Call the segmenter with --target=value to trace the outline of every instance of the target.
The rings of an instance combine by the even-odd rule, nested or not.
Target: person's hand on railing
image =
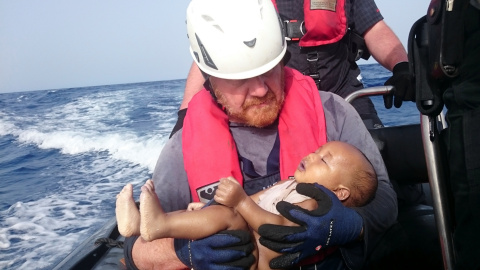
[[[392,106],[392,101],[396,108],[401,107],[403,101],[415,101],[415,90],[413,77],[409,71],[409,62],[400,62],[394,66],[393,71],[392,70],[393,75],[386,81],[384,85],[391,85],[395,87],[393,94],[388,94],[384,95],[384,104],[387,109],[390,109]]]

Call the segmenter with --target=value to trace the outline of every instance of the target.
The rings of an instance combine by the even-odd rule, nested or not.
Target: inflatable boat
[[[423,267],[417,269],[442,269],[442,253],[440,247],[439,236],[434,216],[433,200],[430,195],[430,190],[437,190],[429,185],[429,175],[422,136],[422,124],[399,126],[378,128],[369,130],[384,159],[391,181],[398,190],[407,189],[413,185],[416,189],[414,194],[418,194],[418,188],[423,189],[423,193],[426,197],[423,203],[400,206],[398,220],[386,233],[368,260],[369,269],[411,269],[412,264]],[[67,269],[127,269],[123,263],[123,239],[118,231],[115,218],[112,218],[100,229],[88,238],[55,267],[54,270]],[[390,86],[368,88],[358,91],[345,99],[350,102],[357,97],[386,94],[394,89]]]

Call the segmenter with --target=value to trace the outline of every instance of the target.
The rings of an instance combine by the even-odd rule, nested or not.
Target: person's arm
[[[188,107],[188,104],[194,95],[203,89],[203,85],[205,81],[205,80],[200,70],[194,61],[192,64],[189,73],[187,77],[184,93],[183,99],[180,108],[180,110]]]
[[[183,239],[176,239],[168,238],[155,240],[151,242],[147,242],[139,236],[133,244],[133,247],[125,246],[125,260],[130,269],[150,269],[154,270],[173,269],[230,269],[234,270],[247,269],[255,262],[255,258],[252,253],[254,248],[251,242],[249,232],[244,230],[230,230],[228,231],[222,231],[212,236],[194,241]]]
[[[369,160],[372,164],[376,172],[378,179],[378,188],[374,199],[364,207],[353,208],[362,216],[364,236],[362,241],[357,241],[355,245],[351,245],[341,248],[342,254],[348,258],[347,262],[359,265],[371,251],[374,247],[374,245],[384,232],[396,221],[398,208],[396,194],[391,184],[382,158],[379,150],[355,109],[341,98],[326,92],[320,92],[321,97],[324,108],[325,116],[327,127],[327,135],[328,141],[338,140],[346,142],[351,144],[358,148]]]
[[[390,71],[392,71],[395,65],[401,62],[408,62],[408,57],[407,52],[397,36],[385,22],[381,20],[368,29],[364,34],[365,42],[371,54],[378,63]]]
[[[393,104],[398,108],[401,106],[403,101],[415,101],[415,88],[413,82],[413,77],[410,73],[407,53],[403,45],[395,34],[385,22],[378,8],[373,0],[364,0],[362,1],[354,1],[354,12],[353,21],[355,30],[363,36],[367,47],[371,54],[378,63],[393,73],[391,78],[386,81],[384,85],[390,85],[395,87],[394,92],[388,95],[384,95],[384,104],[387,109],[391,108]]]
[[[372,56],[384,67],[393,72],[393,76],[385,82],[385,85],[392,85],[396,87],[392,95],[384,95],[384,104],[387,109],[392,108],[392,103],[398,108],[401,106],[403,101],[415,101],[415,89],[413,83],[413,78],[409,71],[408,56],[404,47],[393,31],[392,31],[383,20],[377,23],[365,32],[364,36],[366,44]]]
[[[132,258],[135,264],[138,269],[150,269],[154,270],[173,269],[185,269],[188,267],[182,263],[178,258],[175,251],[172,238],[159,239],[149,242],[146,241],[139,237],[133,246],[132,253]]]
[[[222,231],[210,237],[190,242],[179,239],[160,239],[148,243],[139,238],[134,241],[125,241],[125,258],[127,265],[135,265],[141,269],[173,269],[169,265],[177,266],[181,264],[174,264],[175,259],[181,261],[183,265],[187,265],[192,268],[191,263],[199,269],[213,269],[222,265],[231,269],[242,269],[247,268],[254,263],[253,244],[247,231],[238,230]],[[183,165],[182,142],[182,130],[179,130],[165,145],[158,160],[152,177],[157,195],[163,208],[167,212],[186,209],[191,200],[187,176]]]

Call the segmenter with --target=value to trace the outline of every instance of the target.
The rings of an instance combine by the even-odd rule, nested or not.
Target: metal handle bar
[[[345,98],[346,101],[350,103],[357,98],[365,96],[367,96],[382,95],[390,93],[394,91],[394,86],[378,86],[374,87],[371,87],[358,90],[352,93]]]

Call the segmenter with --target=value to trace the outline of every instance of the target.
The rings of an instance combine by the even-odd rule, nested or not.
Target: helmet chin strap
[[[287,50],[285,53],[285,54],[282,60],[284,66],[286,66],[289,61],[291,57],[291,53]]]
[[[203,85],[206,90],[210,93],[216,103],[220,106],[222,105],[218,104],[216,95],[214,93],[213,88],[209,79],[210,77],[211,76],[207,74],[202,71],[201,72],[202,74],[205,79],[205,81]]]
[[[203,70],[199,69],[204,79],[207,80],[210,78],[210,75],[204,72]]]

